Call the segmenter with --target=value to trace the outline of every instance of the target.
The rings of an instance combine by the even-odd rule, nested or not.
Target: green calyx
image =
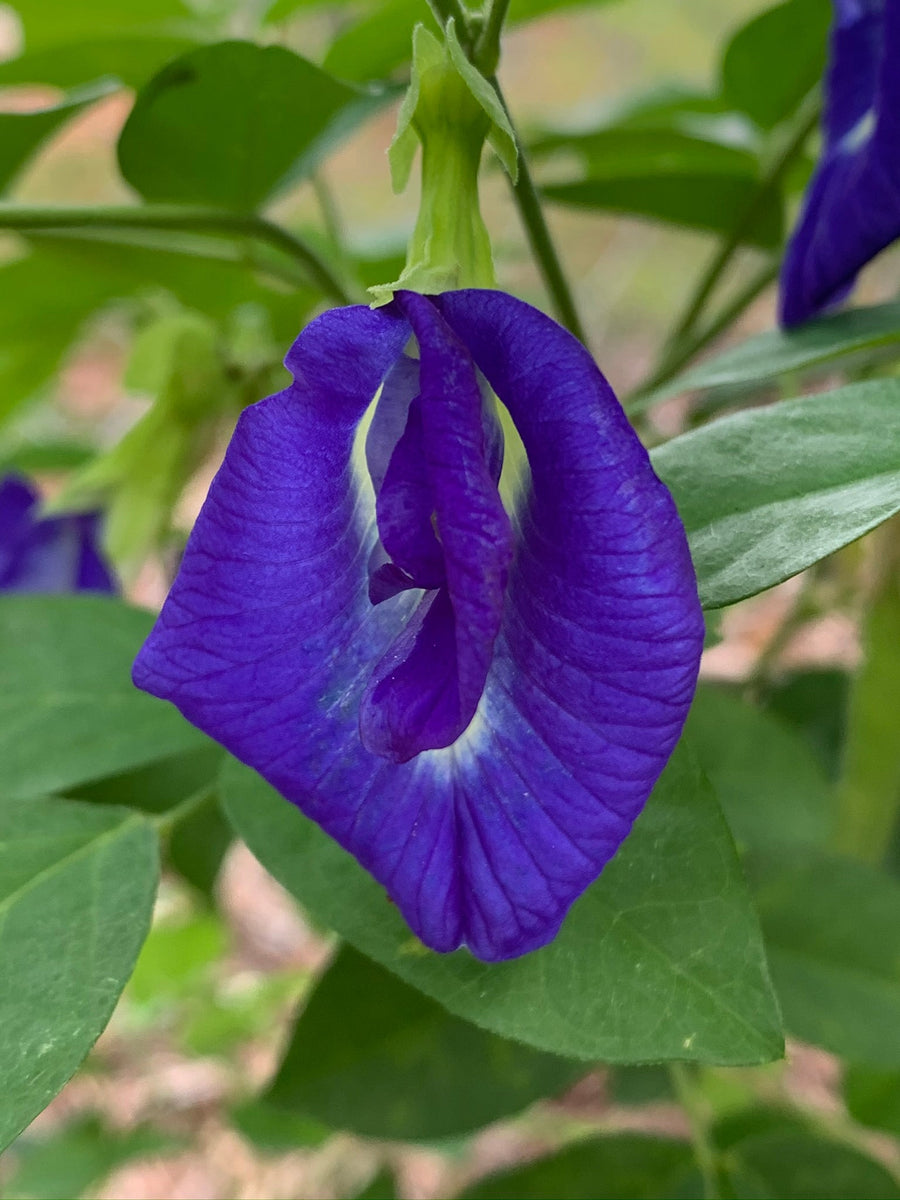
[[[495,282],[490,239],[479,208],[478,175],[484,142],[489,141],[512,179],[516,179],[517,149],[511,125],[493,88],[465,57],[451,20],[446,27],[444,44],[420,24],[413,33],[413,68],[410,86],[399,114],[397,131],[388,153],[395,192],[403,191],[408,181],[418,143],[422,148],[422,188],[419,214],[409,246],[406,265],[397,282],[370,289],[377,304],[387,303],[398,287],[430,294],[463,287],[492,287]]]

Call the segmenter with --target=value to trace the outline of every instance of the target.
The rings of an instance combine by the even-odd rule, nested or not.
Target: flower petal
[[[474,364],[464,344],[452,332],[429,300],[416,294],[400,292],[396,300],[410,321],[419,344],[421,365],[422,444],[433,492],[436,523],[443,551],[447,586],[455,623],[460,700],[460,733],[471,720],[484,686],[502,619],[505,590],[512,553],[512,530],[497,487],[482,397]]]
[[[896,70],[900,49],[900,7],[891,0],[839,0],[831,36],[831,53],[826,84],[825,141],[821,159],[808,189],[800,218],[790,240],[781,272],[780,319],[784,326],[793,327],[840,301],[852,287],[861,267],[900,236],[900,71]]]
[[[391,459],[378,500],[378,523],[385,548],[399,566],[423,587],[434,588],[446,583],[448,605],[441,596],[432,601],[413,638],[407,630],[392,647],[363,696],[360,727],[365,746],[400,763],[423,751],[451,745],[470,723],[483,691],[503,613],[503,602],[512,543],[510,523],[499,496],[484,400],[472,359],[427,298],[400,291],[396,302],[410,320],[420,348],[420,395],[409,405],[407,425]]]
[[[0,480],[0,588],[8,587],[17,563],[22,542],[27,536],[32,523],[31,514],[38,501],[37,492],[24,480],[13,474]]]
[[[458,750],[457,815],[466,895],[479,897],[467,916],[467,943],[480,958],[503,958],[551,940],[570,904],[597,875],[626,835],[677,741],[693,695],[703,637],[703,623],[685,535],[673,503],[602,375],[578,342],[543,314],[500,292],[472,291],[445,294],[434,301],[510,412],[528,455],[531,480],[518,512],[520,534],[509,586],[506,617],[470,744]]]
[[[40,498],[38,492],[26,481],[15,476],[9,476],[0,482],[0,590],[49,593],[84,591],[116,592],[117,585],[98,548],[100,539],[100,516],[96,513],[76,513],[36,519]]]
[[[473,720],[455,743],[398,764],[365,749],[359,730],[363,693],[379,677],[385,653],[405,638],[400,657],[411,670],[410,703],[423,698],[415,677],[422,657],[435,675],[457,671],[456,631],[465,584],[468,556],[462,516],[451,516],[451,496],[470,499],[453,468],[460,452],[452,404],[435,412],[436,447],[452,448],[437,475],[445,516],[437,519],[458,591],[436,592],[418,607],[411,591],[373,607],[367,596],[369,557],[377,538],[350,460],[354,426],[409,334],[393,309],[328,312],[302,334],[289,358],[295,385],[245,412],[188,546],[181,572],[135,668],[136,683],[175,701],[187,716],[255,768],[358,858],[384,885],[417,935],[438,951],[466,943],[478,957],[493,960],[519,955],[551,939],[571,903],[600,870],[625,836],[677,738],[693,690],[703,629],[684,536],[672,504],[601,375],[581,347],[544,315],[496,292],[468,292],[412,301],[426,377],[434,380],[434,399],[451,394],[445,372],[471,354],[518,422],[531,464],[532,488],[519,516],[522,531],[486,685]],[[504,560],[487,549],[493,586],[501,587]],[[424,629],[434,654],[416,642]]]
[[[406,425],[395,446],[377,495],[376,510],[379,533],[385,550],[393,562],[415,582],[415,586],[428,589],[442,586],[446,582],[443,553],[432,522],[435,503],[424,445],[421,397],[416,397],[409,406]]]

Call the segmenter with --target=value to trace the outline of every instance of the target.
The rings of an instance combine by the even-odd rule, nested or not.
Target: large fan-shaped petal
[[[703,633],[695,584],[678,516],[607,385],[583,348],[541,313],[498,293],[477,291],[414,302],[420,340],[436,351],[466,348],[520,425],[533,479],[519,517],[520,529],[496,647],[474,720],[452,745],[397,763],[363,748],[358,726],[362,696],[386,650],[406,629],[414,642],[438,600],[420,608],[410,591],[371,605],[366,572],[376,533],[360,519],[361,492],[350,462],[354,427],[409,334],[395,310],[352,309],[328,313],[306,329],[289,358],[296,384],[245,413],[187,548],[181,573],[134,671],[139,685],[174,700],[189,718],[254,767],[344,845],[383,883],[415,932],[432,948],[449,951],[464,942],[484,960],[512,957],[549,941],[570,905],[619,846],[675,743],[692,694]],[[453,656],[441,640],[440,663]]]

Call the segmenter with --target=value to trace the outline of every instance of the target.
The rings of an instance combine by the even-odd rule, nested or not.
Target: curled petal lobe
[[[501,293],[477,289],[428,298],[402,292],[386,310],[337,309],[309,325],[288,357],[295,384],[245,412],[190,541],[180,574],[134,670],[138,685],[172,700],[195,722],[264,776],[351,852],[382,883],[420,939],[441,952],[465,945],[482,960],[509,959],[552,939],[570,906],[620,846],[675,744],[692,697],[702,641],[702,622],[686,540],[673,505],[604,379],[582,346],[541,313]],[[498,460],[481,377],[506,404],[528,453],[529,477],[510,520],[497,493]],[[399,361],[407,390],[367,446],[371,481],[362,479],[353,461],[353,436],[367,406]],[[392,469],[410,490],[409,527],[384,518]],[[420,579],[405,534],[417,545],[425,514],[438,551],[428,542],[437,576]],[[402,356],[411,332],[419,345],[418,378]]]
[[[807,190],[800,218],[789,243],[781,273],[780,318],[785,327],[795,326],[842,300],[852,287],[861,267],[900,236],[900,73],[896,67],[900,49],[900,8],[895,0],[836,0],[827,73],[822,156]]]

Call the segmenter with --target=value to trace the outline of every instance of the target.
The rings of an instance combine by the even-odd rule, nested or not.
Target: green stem
[[[761,269],[705,329],[684,342],[676,355],[664,364],[624,402],[627,412],[634,413],[644,411],[653,401],[655,392],[675,377],[684,366],[731,325],[749,306],[778,276],[780,265],[777,260],[765,264]]]
[[[495,74],[500,59],[500,40],[503,27],[509,8],[510,0],[489,0],[489,5],[484,26],[476,42],[472,58],[473,63],[488,79]]]
[[[336,259],[342,274],[351,280],[355,273],[350,256],[347,250],[343,224],[334,194],[322,172],[316,172],[311,176],[311,181],[327,235],[333,246]]]
[[[351,297],[325,261],[302,239],[260,216],[198,206],[168,205],[77,207],[32,207],[0,204],[0,228],[28,232],[123,228],[228,234],[247,237],[266,244],[283,253],[301,266],[307,278],[331,299],[340,304],[351,304]]]
[[[518,178],[512,186],[513,194],[530,246],[561,323],[585,345],[586,335],[575,305],[574,299],[551,236],[530,170],[522,141],[514,124],[496,76],[492,76],[490,80],[510,120],[518,150]]]
[[[897,677],[900,672],[900,518],[894,518],[870,535],[871,566],[876,577],[867,598],[867,609],[862,625],[864,658],[853,680],[848,703],[840,779],[837,788],[837,817],[833,843],[837,850],[875,866],[883,862],[892,842],[900,804],[900,748],[897,741],[896,700]]]
[[[166,811],[149,818],[159,836],[163,837],[171,834],[175,827],[194,814],[215,797],[216,793],[215,787],[211,785],[206,785]]]
[[[461,45],[468,55],[472,48],[472,15],[465,7],[461,0],[428,0],[428,4],[442,28],[452,19],[455,25],[455,29]]]
[[[715,1148],[709,1136],[708,1123],[702,1100],[685,1064],[672,1062],[667,1068],[678,1100],[684,1110],[690,1129],[692,1146],[702,1180],[705,1200],[716,1200],[720,1196],[718,1162]]]
[[[518,179],[512,186],[514,199],[532,252],[559,319],[582,343],[586,343],[586,336],[567,280],[553,242],[529,167],[524,148],[494,70],[496,61],[490,71],[485,70],[495,52],[499,57],[499,38],[510,0],[492,0],[486,21],[477,38],[476,47],[472,47],[473,17],[459,0],[427,0],[442,27],[453,17],[458,36],[471,61],[488,78],[505,110],[515,137],[518,153]]]
[[[764,207],[780,188],[785,175],[803,149],[809,137],[818,124],[821,108],[819,93],[815,90],[809,94],[799,110],[790,136],[764,172],[750,201],[713,258],[697,285],[667,341],[662,357],[662,367],[668,366],[669,360],[678,352],[680,343],[692,331],[721,277]]]

